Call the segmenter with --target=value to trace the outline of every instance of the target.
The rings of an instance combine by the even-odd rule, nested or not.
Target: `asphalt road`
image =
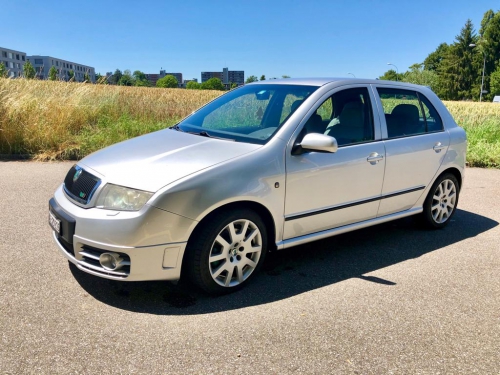
[[[213,299],[185,285],[176,286],[163,282],[123,283],[96,278],[69,266],[53,245],[47,221],[48,201],[72,163],[0,162],[0,374],[106,374],[110,373],[185,374],[277,374],[300,373],[333,374],[500,374],[500,170],[468,169],[456,217],[446,229],[438,231],[421,230],[411,218],[381,225],[278,253],[268,258],[264,268],[252,285],[235,294]]]

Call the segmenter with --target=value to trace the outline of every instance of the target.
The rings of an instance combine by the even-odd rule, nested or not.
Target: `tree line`
[[[96,83],[100,83],[125,86],[139,86],[148,87],[152,86],[145,73],[137,70],[132,73],[129,69],[122,72],[117,68],[114,73],[108,77],[104,77],[99,74],[96,75]],[[186,85],[186,89],[217,90],[226,90],[226,87],[220,79],[214,77],[202,83],[200,83],[193,81],[189,81]],[[156,81],[156,87],[165,88],[178,88],[180,83],[173,75],[167,75],[162,77]],[[230,88],[236,87],[237,83],[231,83]]]
[[[413,64],[408,71],[398,74],[393,68],[383,74],[379,79],[408,82],[428,86],[443,100],[484,100],[491,101],[495,95],[500,95],[500,11],[487,10],[484,14],[478,34],[471,20],[467,20],[452,44],[442,43],[420,63]],[[481,94],[481,85],[484,89]]]

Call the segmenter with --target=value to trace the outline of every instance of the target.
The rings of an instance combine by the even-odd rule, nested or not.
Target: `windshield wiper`
[[[186,132],[182,129],[181,129],[179,125],[177,124],[169,128],[172,129],[173,129],[177,131],[184,132]]]
[[[212,135],[205,131],[202,131],[198,132],[187,132],[191,134],[198,135],[211,138],[225,140],[231,141],[235,141],[235,139],[219,137]]]

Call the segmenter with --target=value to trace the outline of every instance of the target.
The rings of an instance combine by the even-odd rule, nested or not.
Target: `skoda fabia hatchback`
[[[419,215],[430,228],[443,228],[455,212],[464,175],[466,148],[466,136],[436,95],[429,88],[403,83],[356,79],[285,79],[249,84],[220,96],[173,127],[116,144],[88,156],[73,166],[49,203],[49,219],[55,242],[61,253],[81,270],[96,276],[123,281],[152,280],[176,280],[185,275],[205,291],[219,294],[235,290],[247,284],[257,273],[268,251],[287,248],[353,230],[413,215]]]

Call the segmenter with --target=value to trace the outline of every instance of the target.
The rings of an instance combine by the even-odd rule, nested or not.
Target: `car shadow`
[[[352,278],[356,278],[390,287],[397,283],[366,274],[438,250],[444,247],[478,235],[497,226],[498,222],[483,216],[457,209],[455,216],[445,229],[432,231],[423,229],[416,224],[414,218],[407,218],[340,235],[290,249],[269,254],[262,269],[253,282],[238,292],[223,296],[215,297],[209,296],[183,281],[176,285],[163,281],[145,282],[121,282],[104,279],[84,273],[70,263],[70,269],[75,278],[84,290],[98,300],[117,308],[135,312],[165,315],[185,315],[204,314],[248,307],[277,301]]]

